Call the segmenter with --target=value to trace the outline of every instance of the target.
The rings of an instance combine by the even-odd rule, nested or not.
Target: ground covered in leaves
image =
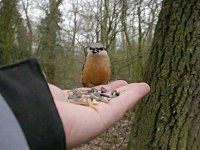
[[[99,136],[88,143],[76,148],[72,149],[73,150],[125,150],[127,146],[128,141],[131,130],[131,124],[134,117],[134,113],[133,112],[129,112],[118,122],[112,127],[107,130]]]

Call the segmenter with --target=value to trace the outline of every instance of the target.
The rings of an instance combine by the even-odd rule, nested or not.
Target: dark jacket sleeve
[[[30,149],[37,150],[62,150],[66,149],[65,136],[63,126],[51,94],[49,88],[41,70],[37,60],[33,59],[28,60],[11,65],[0,68],[0,93],[3,97],[10,108],[14,114],[18,121],[29,145]]]

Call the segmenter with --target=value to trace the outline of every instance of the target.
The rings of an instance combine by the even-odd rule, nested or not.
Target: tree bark
[[[8,64],[13,62],[14,60],[14,49],[15,43],[14,44],[15,37],[14,33],[15,35],[14,27],[18,19],[18,12],[16,8],[17,2],[17,0],[3,0],[1,1],[0,14],[0,64]]]
[[[50,10],[48,26],[48,42],[47,40],[48,47],[47,45],[48,51],[48,56],[47,71],[47,75],[49,82],[55,84],[55,69],[56,71],[55,64],[56,54],[55,50],[56,44],[56,36],[58,19],[58,10],[57,1],[55,0],[51,0],[49,1],[50,5]]]
[[[33,34],[31,22],[29,17],[28,12],[29,1],[27,0],[26,3],[26,5],[24,1],[25,0],[22,0],[22,5],[25,13],[27,28],[28,26],[28,35],[29,33],[28,41],[29,49],[28,49],[31,53],[32,51],[33,38]]]
[[[154,40],[151,50],[149,60],[147,66],[147,71],[144,78],[151,86],[151,94],[148,96],[137,106],[136,111],[135,119],[133,123],[128,149],[145,150],[155,149],[170,150],[180,149],[196,150],[200,149],[200,36],[200,0],[194,0],[190,1],[184,0],[164,0],[163,3],[155,33]]]
[[[120,20],[121,18],[122,30],[123,32],[125,37],[126,45],[124,46],[126,49],[126,55],[127,59],[131,59],[129,58],[133,57],[133,49],[131,45],[131,42],[128,29],[127,28],[127,16],[128,4],[127,0],[121,0],[121,16]],[[132,80],[134,80],[135,79],[132,74],[132,73],[135,74],[133,73],[134,67],[133,62],[131,62],[131,64],[129,66],[128,73]]]
[[[137,58],[138,56],[137,65],[137,78],[136,76],[137,81],[141,81],[142,80],[143,72],[143,65],[144,67],[143,60],[143,55],[144,57],[143,50],[143,39],[142,24],[142,17],[141,15],[142,11],[141,9],[143,0],[138,0],[138,6],[137,10],[138,20],[138,49]]]
[[[106,45],[107,37],[107,26],[109,14],[108,15],[109,5],[109,0],[108,0],[103,0],[102,3],[103,5],[103,1],[104,1],[104,9],[102,13],[102,17],[101,28],[101,41],[103,45]]]

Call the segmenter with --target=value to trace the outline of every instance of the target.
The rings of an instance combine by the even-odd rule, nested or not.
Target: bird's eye
[[[99,48],[100,51],[103,51],[105,49],[103,48]]]
[[[90,46],[90,50],[93,51],[96,49],[91,47]]]

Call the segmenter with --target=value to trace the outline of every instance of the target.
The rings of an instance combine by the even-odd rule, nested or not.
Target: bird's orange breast
[[[83,85],[84,86],[89,87],[91,85],[98,85],[105,84],[109,81],[111,72],[110,67],[110,61],[108,56],[106,55],[102,56],[96,55],[88,55],[86,59],[86,61],[83,69],[81,81]]]

